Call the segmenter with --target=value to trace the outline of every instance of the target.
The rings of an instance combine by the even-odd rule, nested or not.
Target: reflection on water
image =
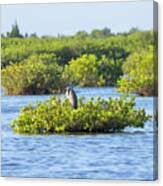
[[[27,177],[41,177],[64,178],[71,178],[104,179],[126,179],[151,180],[154,178],[153,161],[153,140],[154,134],[152,121],[146,123],[144,129],[139,129],[127,128],[123,133],[90,135],[69,135],[29,136],[14,134],[9,125],[14,118],[18,116],[20,108],[30,103],[34,103],[37,101],[41,101],[49,98],[49,95],[43,96],[2,96],[2,176]],[[76,92],[79,97],[84,96],[87,98],[100,96],[104,98],[123,96],[118,93],[112,88],[76,88]],[[141,107],[145,109],[147,113],[152,114],[153,110],[153,97],[136,97],[136,109]],[[64,99],[64,94],[60,96]]]

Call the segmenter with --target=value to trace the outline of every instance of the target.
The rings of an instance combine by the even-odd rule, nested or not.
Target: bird
[[[68,98],[72,105],[74,109],[77,109],[77,96],[75,92],[72,87],[67,87],[66,90],[66,97]]]

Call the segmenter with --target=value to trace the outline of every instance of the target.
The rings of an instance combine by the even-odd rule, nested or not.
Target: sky
[[[94,29],[110,28],[113,33],[128,31],[131,27],[136,27],[143,30],[147,30],[152,29],[153,25],[153,2],[150,0],[141,0],[143,1],[125,2],[109,2],[87,3],[76,3],[42,4],[25,4],[1,5],[1,32],[4,33],[11,30],[11,25],[17,21],[19,27],[22,34],[29,33],[36,33],[40,36],[45,35],[49,35],[56,36],[59,34],[68,35],[72,35],[78,31],[83,30],[89,32]]]

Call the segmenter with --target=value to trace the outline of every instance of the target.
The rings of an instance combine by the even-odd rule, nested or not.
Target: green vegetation
[[[41,58],[42,57],[34,56],[30,56],[28,59],[22,62],[17,64],[13,64],[8,66],[4,69],[2,69],[2,84],[6,89],[6,94],[11,95],[35,94],[41,94],[58,93],[63,91],[66,85],[64,84],[66,83],[61,77],[60,79],[63,68],[56,63],[53,63],[49,65],[46,65]]]
[[[123,71],[125,75],[126,76],[122,77],[121,78],[118,82],[119,87],[118,90],[126,94],[133,92],[138,93],[138,94],[147,96],[151,95],[156,95],[157,93],[156,94],[157,88],[156,90],[157,82],[157,76],[154,72],[154,68],[158,68],[157,67],[153,65],[156,65],[156,62],[154,58],[154,51],[152,46],[150,46],[148,50],[141,50],[130,55],[127,59],[123,65]]]
[[[5,36],[4,33],[1,41],[2,47],[1,65],[2,69],[2,84],[5,89],[7,94],[41,94],[59,92],[63,91],[68,84],[73,84],[81,86],[117,86],[117,82],[118,80],[119,90],[125,93],[136,92],[145,95],[153,95],[153,85],[157,81],[152,74],[152,66],[157,62],[154,59],[152,65],[150,61],[153,55],[151,46],[154,46],[153,31],[141,31],[135,28],[131,29],[128,33],[121,33],[113,34],[109,28],[105,28],[101,30],[96,29],[89,33],[81,30],[72,36],[62,36],[58,35],[58,37],[45,36],[39,37],[35,34],[26,34],[23,36],[20,32],[17,24],[14,24],[10,33]],[[139,78],[140,73],[145,75],[140,77]]]
[[[80,85],[81,87],[88,86],[103,86],[114,85],[116,82],[118,78],[122,73],[121,67],[121,63],[115,64],[114,60],[111,60],[104,55],[98,61],[98,59],[94,54],[91,54],[87,55],[83,55],[79,58],[71,60],[65,67],[65,70],[63,76],[70,82],[74,84]]]
[[[18,118],[14,120],[11,126],[16,133],[25,134],[47,134],[64,133],[68,132],[73,133],[83,132],[90,133],[105,133],[118,132],[122,131],[126,127],[143,127],[145,122],[150,118],[143,109],[137,110],[134,109],[135,102],[134,97],[128,99],[124,97],[114,99],[110,98],[107,100],[102,99],[99,97],[95,100],[92,98],[85,102],[83,97],[78,100],[78,108],[73,110],[71,103],[67,100],[63,100],[62,102],[60,98],[51,97],[51,98],[43,102],[37,103],[35,107],[30,104],[26,107],[22,109],[20,114]]]
[[[12,27],[11,32],[7,32],[7,37],[12,38],[19,37],[17,38],[22,38],[23,37],[20,33],[19,27],[18,26],[16,21],[14,25],[12,25]]]

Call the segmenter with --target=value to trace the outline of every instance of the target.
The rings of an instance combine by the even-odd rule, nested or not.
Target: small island
[[[97,97],[96,99],[92,98],[86,101],[84,97],[78,99],[78,109],[73,109],[71,104],[68,99],[61,100],[60,96],[57,98],[53,96],[49,99],[43,102],[39,102],[34,106],[30,104],[26,107],[22,109],[20,114],[18,118],[14,120],[11,126],[13,130],[17,133],[30,135],[37,134],[46,134],[69,133],[109,133],[120,132],[126,127],[143,127],[145,122],[150,119],[150,116],[145,113],[144,109],[140,109],[138,110],[134,109],[135,101],[135,97],[128,98],[124,97],[116,98],[108,98],[107,100]]]

